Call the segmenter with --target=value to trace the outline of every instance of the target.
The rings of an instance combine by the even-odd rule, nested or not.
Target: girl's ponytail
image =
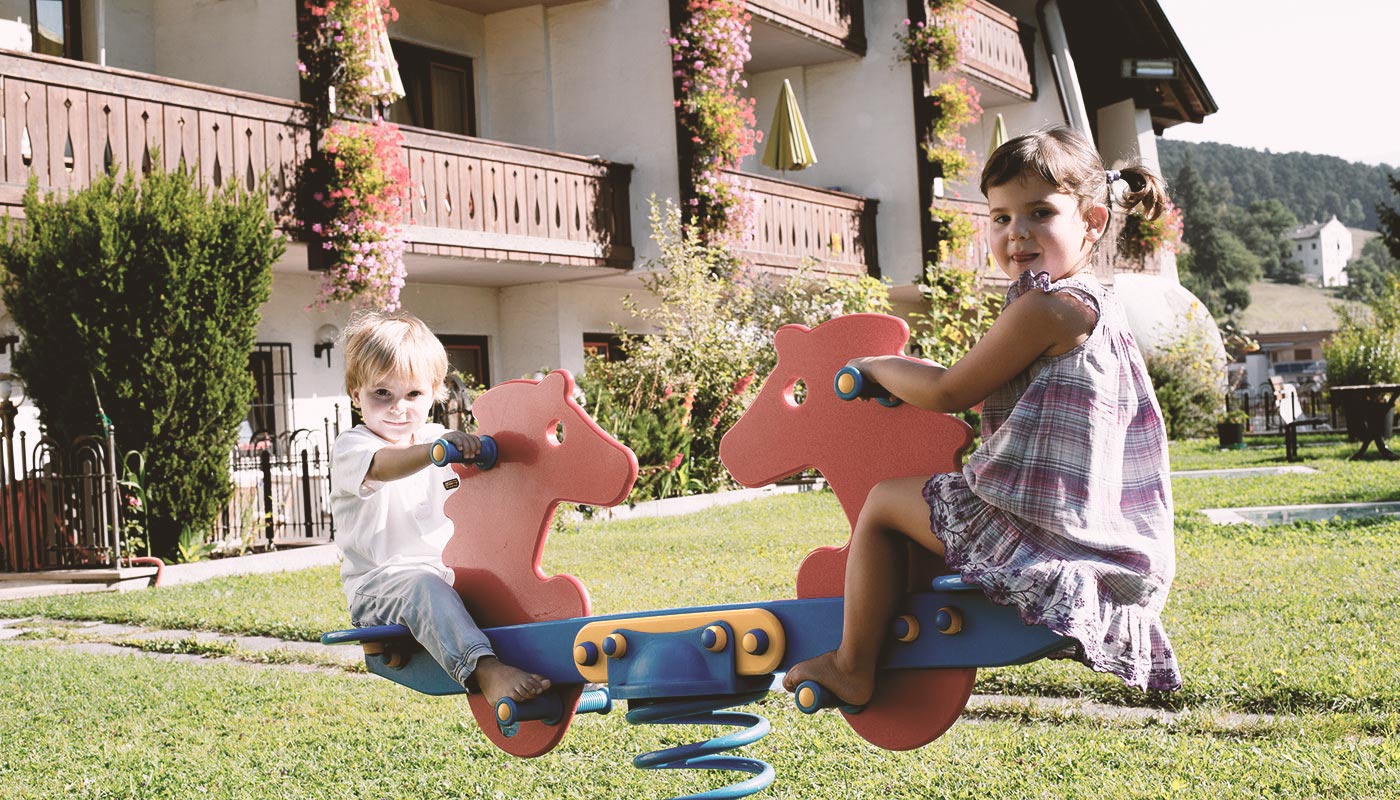
[[[1132,165],[1118,170],[1116,177],[1127,184],[1127,189],[1118,196],[1118,203],[1125,211],[1141,205],[1146,219],[1151,220],[1157,219],[1165,209],[1168,201],[1165,181],[1152,170],[1142,165]]]

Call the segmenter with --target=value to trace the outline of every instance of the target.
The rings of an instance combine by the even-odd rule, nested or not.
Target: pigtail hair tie
[[[1121,171],[1110,169],[1106,171],[1106,179],[1108,184],[1111,184],[1117,181],[1121,178]]]

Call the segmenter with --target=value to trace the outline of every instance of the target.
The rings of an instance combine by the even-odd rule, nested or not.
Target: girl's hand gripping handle
[[[430,447],[430,459],[436,466],[444,466],[450,463],[472,463],[482,470],[488,470],[494,467],[498,460],[498,447],[493,437],[486,435],[479,435],[480,450],[474,459],[468,461],[454,444],[445,438],[439,438]]]
[[[902,401],[876,382],[864,376],[862,372],[855,367],[848,365],[837,370],[834,380],[834,391],[841,400],[866,399],[874,398],[883,406],[892,407],[899,405]]]

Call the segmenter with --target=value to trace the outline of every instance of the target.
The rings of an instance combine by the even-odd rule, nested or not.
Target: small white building
[[[1303,225],[1286,235],[1291,244],[1291,259],[1302,265],[1304,277],[1309,282],[1326,287],[1346,286],[1348,282],[1345,267],[1353,255],[1353,239],[1351,231],[1333,215],[1328,222]]]

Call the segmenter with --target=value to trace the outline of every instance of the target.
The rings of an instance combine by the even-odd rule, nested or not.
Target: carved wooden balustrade
[[[734,173],[754,197],[755,215],[752,240],[739,244],[737,255],[757,268],[775,271],[794,271],[807,260],[819,271],[836,274],[879,276],[875,218],[878,201],[841,192],[814,188],[785,181],[742,173]]]
[[[310,144],[306,129],[294,121],[299,106],[291,102],[45,56],[0,52],[0,110],[4,133],[0,143],[0,206],[13,214],[31,177],[37,178],[40,191],[84,188],[112,166],[149,169],[157,156],[171,167],[182,163],[195,171],[202,186],[217,188],[236,181],[253,191],[259,189],[261,177],[266,173],[269,208],[280,215],[290,210],[283,202]]]
[[[413,186],[408,233],[410,251],[455,256],[540,261],[581,266],[630,267],[633,261],[628,191],[632,166],[420,129],[405,129],[406,149]]]
[[[962,52],[958,70],[976,81],[983,94],[983,105],[988,107],[1031,100],[1035,94],[1034,72],[1028,59],[1025,37],[1029,32],[1013,15],[984,0],[971,0],[963,17],[964,25],[960,33]],[[931,66],[927,80],[930,87],[942,82],[943,78]],[[927,14],[930,21],[937,20],[936,14]]]
[[[754,16],[802,33],[815,39],[863,53],[866,46],[863,22],[863,0],[749,0],[747,8]]]
[[[202,186],[217,188],[236,180],[251,190],[267,191],[269,208],[284,227],[295,228],[290,201],[298,166],[309,152],[309,130],[297,120],[304,106],[289,101],[43,56],[0,51],[0,212],[15,215],[30,177],[36,177],[41,191],[84,188],[112,165],[147,171],[158,154],[168,166],[182,164],[195,171]],[[409,252],[509,261],[628,268],[633,261],[628,200],[631,167],[599,160],[404,127],[414,194],[404,228]]]

